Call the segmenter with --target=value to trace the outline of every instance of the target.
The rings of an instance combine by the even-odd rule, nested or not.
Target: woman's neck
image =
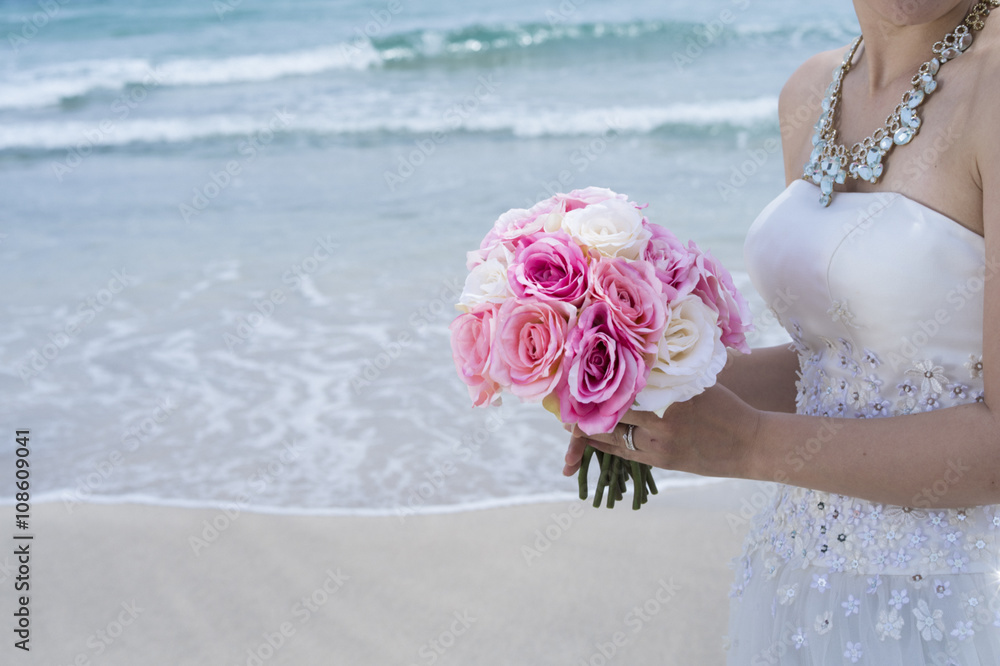
[[[893,87],[901,79],[910,79],[920,65],[932,57],[931,46],[962,22],[971,6],[970,2],[960,2],[941,16],[929,22],[911,25],[899,25],[874,11],[864,0],[854,0],[855,8],[864,39],[861,52],[856,57],[858,77],[864,80],[869,93],[873,98],[888,87]]]

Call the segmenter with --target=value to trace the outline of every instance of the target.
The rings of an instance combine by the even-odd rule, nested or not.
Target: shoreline
[[[727,565],[739,552],[746,528],[731,521],[758,483],[737,481],[661,491],[641,511],[596,509],[579,500],[407,517],[318,517],[242,513],[231,518],[219,510],[130,505],[79,504],[70,512],[56,503],[32,506],[31,653],[18,652],[18,664],[219,664],[238,665],[338,663],[419,664],[536,664],[673,663],[722,664],[732,570]],[[13,507],[2,507],[3,520],[13,520]],[[7,595],[2,612],[14,612]]]
[[[239,512],[260,515],[312,517],[399,517],[401,513],[407,516],[442,515],[528,505],[580,501],[574,492],[551,492],[490,498],[453,504],[418,505],[406,510],[400,505],[389,507],[342,507],[314,508],[294,506],[290,507],[274,505],[252,505],[239,506]],[[90,495],[84,498],[71,501],[62,496],[70,490],[46,491],[32,497],[32,505],[48,504],[77,507],[87,505],[105,506],[134,505],[187,510],[224,510],[240,504],[237,500],[222,501],[206,500],[170,499],[134,493],[118,495]],[[732,482],[737,480],[720,477],[701,477],[694,475],[656,479],[660,493]],[[13,500],[0,500],[0,509],[13,507]],[[592,486],[590,498],[594,498]],[[631,506],[630,494],[627,505]],[[592,485],[597,480],[591,479]]]

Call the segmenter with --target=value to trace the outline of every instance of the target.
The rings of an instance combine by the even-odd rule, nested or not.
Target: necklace
[[[942,65],[957,57],[971,45],[974,31],[981,30],[990,11],[1000,5],[1000,0],[984,0],[976,3],[960,25],[932,46],[933,59],[922,64],[911,80],[911,88],[903,93],[901,101],[887,118],[884,125],[849,149],[837,142],[838,131],[834,128],[835,113],[841,99],[842,82],[862,41],[863,35],[858,36],[853,42],[842,62],[833,72],[833,79],[822,102],[822,113],[816,125],[812,141],[814,147],[802,177],[818,185],[821,191],[820,203],[826,207],[831,201],[834,183],[843,184],[848,176],[875,184],[884,171],[883,160],[894,147],[908,144],[917,133],[921,123],[917,108],[938,86],[935,77]]]

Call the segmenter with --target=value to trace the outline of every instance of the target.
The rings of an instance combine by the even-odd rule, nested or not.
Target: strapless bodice
[[[930,410],[983,400],[982,356],[985,247],[984,238],[922,204],[897,193],[838,193],[825,209],[817,203],[818,187],[797,179],[761,212],[746,235],[745,264],[756,289],[792,338],[800,356],[797,413],[837,418],[877,418]],[[946,510],[930,508],[961,472],[961,461],[951,470],[942,470],[942,481],[905,507],[881,505],[854,498],[778,484],[770,505],[760,512],[747,540],[745,554],[758,550],[772,572],[779,562],[861,574],[905,574],[917,581],[933,574],[996,570],[1000,507],[990,506]],[[744,585],[752,572],[744,571]],[[797,459],[788,464],[807,464]]]
[[[842,416],[880,416],[926,410],[982,398],[983,295],[985,266],[985,239],[955,221],[897,193],[837,193],[829,207],[816,206],[816,186],[797,179],[761,213],[748,231],[745,247],[746,268],[756,288],[795,343],[805,368],[816,375],[801,406],[806,412]]]

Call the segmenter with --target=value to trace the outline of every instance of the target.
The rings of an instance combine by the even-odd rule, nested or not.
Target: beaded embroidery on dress
[[[787,473],[806,464],[843,418],[878,418],[937,409],[983,400],[982,341],[985,244],[981,236],[916,201],[895,193],[838,193],[828,208],[816,207],[817,187],[798,179],[765,208],[749,230],[745,246],[746,265],[754,285],[791,336],[800,358],[796,412],[824,417],[816,436],[786,458]],[[945,510],[929,508],[969,471],[966,461],[954,457],[936,480],[906,507],[876,504],[860,499],[780,484],[767,484],[768,504],[754,517],[735,568],[728,645],[730,665],[787,664],[955,665],[984,666],[1000,664],[1000,505]]]

